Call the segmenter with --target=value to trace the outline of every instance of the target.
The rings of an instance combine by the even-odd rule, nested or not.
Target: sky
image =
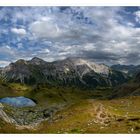
[[[97,7],[92,7],[0,7],[0,67],[6,66],[6,65],[19,59],[23,59],[28,60],[34,57],[38,57],[50,62],[52,61],[64,59],[68,57],[81,57],[85,58],[90,59],[98,63],[104,63],[108,65],[118,64],[122,64],[127,65],[132,64],[136,65],[140,64],[140,7]]]

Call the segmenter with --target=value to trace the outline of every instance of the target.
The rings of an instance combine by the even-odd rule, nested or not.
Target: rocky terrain
[[[68,58],[64,60],[52,62],[47,62],[39,58],[36,57],[31,60],[27,61],[23,60],[19,60],[14,63],[12,63],[0,70],[1,76],[9,82],[14,82],[27,84],[32,85],[40,83],[47,83],[51,85],[68,86],[75,86],[93,88],[100,86],[104,87],[113,86],[124,83],[128,80],[128,76],[125,74],[121,72],[115,70],[103,64],[97,64],[93,61],[80,58]]]
[[[27,61],[23,60],[19,60],[5,67],[0,69],[0,122],[0,133],[140,133],[140,128],[139,124],[140,118],[139,110],[140,80],[140,71],[132,77],[128,74],[109,67],[103,64],[97,64],[90,60],[78,58],[68,58],[64,60],[52,62],[47,62],[38,58],[34,58]],[[31,101],[35,105],[31,106],[21,106],[21,101],[27,101],[29,105]],[[18,99],[20,99],[19,103]]]
[[[122,134],[126,133],[130,134],[135,133],[140,133],[140,124],[139,126],[140,119],[139,114],[140,116],[139,107],[140,103],[139,102],[140,98],[138,97],[131,97],[127,98],[115,99],[111,100],[105,100],[85,99],[70,106],[56,112],[55,115],[52,115],[51,119],[47,119],[36,125],[35,123],[26,124],[24,125],[19,123],[17,124],[16,125],[10,122],[5,123],[1,120],[0,128],[0,132],[7,133],[52,133],[85,133],[93,133],[108,133],[106,134],[115,133],[122,133]],[[8,117],[10,116],[8,113]]]

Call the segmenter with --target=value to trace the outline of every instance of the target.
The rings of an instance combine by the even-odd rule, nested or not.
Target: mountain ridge
[[[132,77],[137,75],[138,72],[139,74],[140,69],[140,65],[126,65],[116,64],[118,65],[113,65],[110,67],[118,71],[120,71],[126,73],[130,76],[132,76]]]
[[[114,86],[122,83],[126,81],[127,81],[128,77],[124,73],[114,70],[108,66],[107,66],[103,64],[98,64],[90,60],[81,58],[69,58],[62,60],[51,62],[47,62],[37,57],[35,57],[30,60],[26,61],[27,60],[20,59],[13,63],[11,63],[0,71],[1,74],[7,77],[7,81],[10,82],[14,82],[30,84],[45,83],[47,83],[53,85],[59,85],[66,86],[64,85],[75,86],[85,86],[89,87],[106,86]]]

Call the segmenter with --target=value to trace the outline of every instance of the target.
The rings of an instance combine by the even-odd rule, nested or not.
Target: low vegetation
[[[31,108],[29,107],[24,108],[20,109],[21,108],[15,108],[5,105],[4,111],[10,116],[14,116],[14,120],[15,119],[21,123],[21,118],[23,118],[23,123],[30,125],[33,122],[39,118],[44,117],[45,112],[46,110],[47,117],[49,109],[59,109],[51,115],[49,113],[49,119],[45,120],[38,124],[37,128],[33,129],[25,128],[20,129],[13,125],[14,124],[9,124],[1,120],[0,127],[0,133],[140,133],[140,114],[139,110],[140,102],[139,103],[140,97],[135,96],[123,97],[115,99],[110,99],[113,89],[111,88],[98,88],[95,90],[83,90],[76,88],[72,88],[67,87],[63,88],[59,87],[53,87],[48,85],[31,87],[29,86],[18,84],[7,84],[6,86],[1,85],[2,89],[8,91],[6,96],[13,96],[13,92],[17,96],[24,96],[32,99],[36,101],[37,106]],[[7,93],[3,91],[5,94]]]

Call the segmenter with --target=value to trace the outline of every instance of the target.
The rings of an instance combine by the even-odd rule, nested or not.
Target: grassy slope
[[[51,87],[47,87],[47,86],[32,90],[32,88],[25,85],[12,84],[5,86],[0,85],[1,87],[0,97],[7,96],[25,96],[33,99],[37,101],[38,106],[47,106],[54,104],[61,104],[66,103],[70,105],[55,114],[51,120],[43,122],[38,128],[37,130],[17,130],[15,127],[0,120],[0,133],[140,133],[140,113],[139,109],[140,103],[140,97],[127,97],[118,99],[108,100],[112,92],[112,89],[99,88],[96,90],[83,90],[72,88],[64,87],[66,88]],[[101,120],[97,118],[98,109],[101,105],[103,106],[102,117],[108,116],[110,120],[100,125]],[[97,120],[100,123],[96,123]]]
[[[25,93],[26,96],[31,96],[34,100],[40,101],[39,104],[44,106],[46,104],[47,100],[51,100],[49,104],[56,103],[60,103],[69,102],[72,104],[71,105],[56,113],[51,120],[47,121],[44,122],[39,125],[37,130],[18,130],[13,126],[9,124],[7,124],[1,121],[0,128],[0,132],[3,133],[140,133],[140,97],[128,97],[117,99],[110,100],[106,99],[104,99],[109,97],[111,93],[111,89],[98,89],[94,91],[81,91],[77,89],[65,88],[64,89],[60,88],[54,88],[56,87],[52,88],[42,88],[35,93],[34,94],[35,91],[31,92],[31,94],[29,95],[30,92]],[[104,123],[99,123],[101,122],[100,118],[96,118],[99,111],[99,108],[102,104],[103,108],[101,115],[103,119],[106,115],[108,119],[106,119]],[[95,96],[98,99],[91,99]],[[61,94],[63,95],[59,95],[59,91]],[[50,95],[52,96],[50,99]]]
[[[90,99],[82,100],[56,113],[56,114],[50,121],[46,121],[39,125],[38,129],[34,131],[32,130],[17,130],[12,126],[8,127],[10,126],[8,124],[4,124],[2,128],[0,130],[1,133],[140,133],[140,113],[139,109],[140,103],[140,97],[128,97],[130,98],[126,98],[111,100],[112,101],[104,100],[98,100]],[[110,117],[110,121],[105,123],[105,124],[96,123],[95,120],[99,120],[97,118],[98,110],[97,112],[97,107],[101,105],[102,105],[105,109],[106,115],[107,113]]]
[[[22,96],[23,96],[27,93],[31,91],[32,88],[26,85],[23,85],[14,83],[10,84],[6,83],[0,83],[0,98],[7,97]]]
[[[7,86],[9,85],[6,84],[0,84],[0,98],[9,96],[10,94],[12,97],[13,93],[13,92],[11,88]]]
[[[118,98],[127,96],[134,95],[135,96],[136,95],[140,95],[139,90],[140,92],[140,85],[138,83],[130,82],[131,83],[126,83],[121,85],[114,89],[114,91],[112,93],[112,98]]]
[[[56,116],[54,116],[52,123],[46,122],[42,123],[39,130],[36,132],[43,133],[140,133],[140,113],[139,109],[140,103],[140,97],[128,97],[130,98],[125,98],[108,101],[109,100],[84,100],[79,103],[77,103],[68,108],[63,110],[63,111],[58,112]],[[110,117],[110,122],[106,122],[105,124],[95,123],[95,122],[97,115],[96,107],[100,105],[101,103],[104,107],[106,112]]]

